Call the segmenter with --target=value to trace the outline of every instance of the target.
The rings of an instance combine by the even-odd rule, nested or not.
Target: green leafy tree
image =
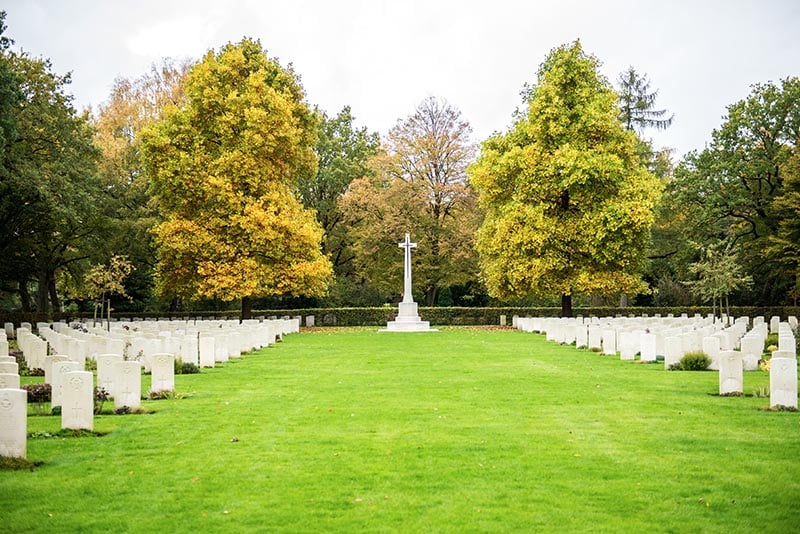
[[[383,152],[373,159],[374,176],[355,181],[342,203],[353,236],[358,270],[368,279],[379,285],[384,292],[398,294],[402,288],[402,260],[397,244],[408,231],[419,245],[413,256],[414,284],[427,305],[436,305],[441,288],[465,284],[476,277],[477,269],[473,234],[479,222],[475,193],[467,182],[466,169],[474,156],[475,146],[470,140],[471,128],[458,111],[444,100],[431,97],[423,101],[411,116],[398,122],[387,135]]]
[[[95,173],[96,150],[92,142],[92,133],[86,113],[79,115],[72,105],[72,97],[65,92],[71,77],[54,74],[49,60],[31,58],[27,54],[4,50],[2,62],[19,82],[18,91],[21,99],[2,111],[11,113],[6,122],[14,125],[13,131],[6,129],[3,134],[13,133],[13,139],[6,143],[0,173],[0,209],[0,278],[7,287],[16,286],[23,310],[33,310],[34,304],[29,287],[35,288],[35,310],[45,314],[61,305],[56,282],[67,273],[71,265],[86,259],[88,250],[95,246],[103,220],[99,207],[102,203],[103,194]]]
[[[310,177],[301,177],[298,183],[299,195],[305,207],[315,210],[319,221],[325,232],[323,251],[331,260],[336,276],[334,302],[340,305],[347,302],[339,299],[354,297],[345,290],[354,284],[354,254],[352,248],[352,240],[339,205],[339,200],[354,180],[372,173],[368,166],[369,160],[378,152],[380,141],[377,133],[369,133],[366,127],[356,128],[350,108],[345,106],[335,117],[329,117],[323,112],[319,112],[318,140],[316,150],[319,162],[318,172]]]
[[[505,299],[527,295],[562,296],[562,316],[572,315],[572,295],[635,293],[646,289],[640,277],[661,184],[648,170],[637,153],[638,138],[619,123],[615,92],[597,72],[598,60],[584,52],[579,42],[554,49],[539,68],[537,82],[531,92],[527,115],[516,122],[506,134],[497,134],[484,142],[479,160],[470,169],[471,179],[488,214],[476,238],[485,281],[491,295]]]
[[[118,78],[113,85],[109,98],[100,108],[97,118],[93,121],[95,129],[95,142],[102,154],[97,167],[103,186],[109,197],[104,207],[108,218],[101,250],[97,251],[95,261],[115,253],[128,257],[137,268],[125,280],[131,300],[120,303],[123,308],[142,310],[151,299],[153,291],[153,271],[156,261],[156,253],[151,230],[160,220],[155,204],[150,200],[148,176],[143,172],[140,155],[139,134],[147,126],[160,119],[168,107],[181,105],[184,101],[183,82],[190,66],[188,62],[178,63],[165,59],[160,66],[152,65],[148,72],[135,79]]]
[[[746,271],[754,277],[754,292],[749,298],[754,304],[773,305],[785,302],[788,292],[795,284],[794,276],[770,255],[770,239],[778,234],[782,219],[781,211],[774,201],[784,193],[784,169],[800,135],[800,78],[788,78],[777,84],[770,83],[755,85],[747,98],[731,105],[721,127],[713,132],[711,145],[702,151],[689,153],[678,167],[668,189],[669,201],[681,214],[684,237],[703,244],[712,243],[730,236],[737,248]]]
[[[735,291],[752,285],[752,277],[745,274],[736,256],[735,250],[730,241],[721,241],[713,245],[705,246],[694,245],[701,253],[701,258],[690,265],[689,272],[698,278],[686,282],[694,295],[703,300],[712,302],[712,313],[716,313],[716,306],[719,302],[719,309],[721,314],[724,300],[728,315],[730,315],[728,296]]]
[[[130,299],[130,297],[126,292],[124,281],[135,269],[131,262],[123,255],[113,255],[107,264],[94,265],[85,276],[85,284],[88,296],[95,300],[95,319],[97,319],[97,312],[99,307],[101,318],[103,314],[103,308],[107,305],[107,315],[110,320],[111,308],[111,295],[115,295]]]
[[[642,132],[647,128],[653,128],[657,130],[664,130],[671,125],[674,115],[667,116],[668,111],[664,109],[658,110],[654,109],[658,91],[650,89],[650,82],[645,75],[638,75],[633,66],[629,66],[617,79],[619,100],[620,119],[628,130]]]
[[[312,211],[305,209],[294,194],[298,180],[316,174],[316,121],[304,101],[303,90],[294,72],[268,57],[258,41],[244,39],[239,43],[226,45],[217,53],[211,51],[190,71],[185,80],[185,104],[166,108],[163,119],[142,132],[142,159],[165,220],[155,228],[159,259],[156,271],[157,289],[163,294],[192,298],[242,299],[242,317],[250,316],[250,297],[280,295],[323,295],[332,272],[330,261],[320,251],[323,232]]]
[[[774,199],[774,206],[780,219],[776,234],[770,237],[769,254],[784,270],[789,279],[794,278],[794,285],[789,288],[788,296],[796,307],[800,292],[800,146],[795,142],[793,154],[782,167],[782,174],[784,178],[783,193]]]
[[[22,97],[19,79],[9,63],[5,52],[14,42],[3,34],[6,29],[5,21],[6,11],[0,11],[0,163],[3,159],[7,144],[11,143],[16,137],[16,116],[14,111]]]

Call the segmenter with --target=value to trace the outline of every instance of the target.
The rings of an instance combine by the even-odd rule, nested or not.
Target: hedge
[[[556,307],[419,307],[419,313],[423,320],[429,321],[433,325],[499,325],[502,314],[506,316],[507,325],[511,325],[513,315],[528,316],[559,317],[561,309]],[[362,308],[322,308],[254,310],[253,317],[302,317],[305,325],[305,318],[310,315],[315,316],[315,326],[380,326],[395,318],[398,310],[395,306]],[[711,313],[711,307],[577,307],[573,309],[574,316],[662,316],[687,314],[691,316],[698,314],[705,316]],[[112,319],[158,319],[162,320],[177,319],[239,319],[239,310],[206,312],[175,312],[121,313],[112,315]],[[18,326],[22,322],[34,323],[66,320],[91,319],[92,314],[56,313],[48,317],[42,314],[26,313],[1,313],[0,323],[11,322]],[[768,320],[773,316],[779,316],[784,321],[790,316],[800,317],[800,306],[772,307],[737,306],[730,309],[734,317],[746,316],[750,317],[763,316]]]

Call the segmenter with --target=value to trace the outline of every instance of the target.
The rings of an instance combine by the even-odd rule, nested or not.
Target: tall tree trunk
[[[572,306],[572,299],[571,295],[562,295],[561,300],[561,317],[573,317]]]
[[[55,274],[51,273],[49,277],[48,286],[48,292],[53,312],[56,313],[60,312],[60,302],[58,296],[56,287]]]
[[[252,318],[252,302],[250,297],[241,297],[241,316],[240,321],[248,320]]]
[[[30,293],[28,287],[27,281],[22,280],[18,282],[18,290],[20,298],[21,303],[22,311],[26,313],[30,313],[32,308],[32,302]]]
[[[49,315],[48,288],[49,282],[46,271],[41,271],[38,276],[38,285],[36,295],[36,312],[43,316]]]
[[[436,305],[436,301],[438,293],[438,288],[434,285],[426,290],[425,295],[426,306],[432,307]]]

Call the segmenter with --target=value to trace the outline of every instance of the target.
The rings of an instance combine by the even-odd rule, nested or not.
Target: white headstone
[[[770,363],[770,407],[781,406],[791,408],[798,408],[798,390],[797,359],[791,352],[777,351],[773,351]]]
[[[0,389],[0,456],[11,458],[26,458],[27,425],[27,391],[16,388]]]
[[[764,345],[764,341],[757,335],[746,335],[741,340],[741,350],[743,361],[743,370],[748,371],[754,371],[758,370],[758,361],[762,357]]]
[[[201,335],[199,339],[199,363],[201,367],[215,367],[215,355],[216,351],[215,344],[215,338]]]
[[[66,360],[66,361],[53,362],[51,374],[52,375],[51,388],[51,407],[62,406],[63,391],[66,373],[70,372],[83,370],[78,362]]]
[[[588,347],[590,350],[595,349],[603,349],[603,333],[600,325],[591,323],[588,327]]]
[[[640,336],[640,361],[656,361],[656,357],[657,353],[656,348],[656,335],[651,333],[645,333]]]
[[[49,355],[44,357],[44,367],[45,375],[44,381],[52,385],[53,382],[52,373],[53,364],[59,362],[67,361],[70,359],[65,355]]]
[[[64,374],[65,381],[62,390],[62,428],[93,430],[94,400],[93,374],[88,371],[73,371]]]
[[[575,334],[576,348],[588,348],[588,325],[581,324],[577,324],[574,328],[575,328]]]
[[[730,350],[720,351],[718,358],[719,364],[719,391],[720,395],[734,393],[743,393],[743,364],[741,352]]]
[[[114,404],[115,410],[125,407],[132,408],[141,406],[141,372],[142,366],[140,362],[136,361],[120,361],[113,362],[112,371],[114,374],[114,385],[115,389],[111,392],[114,398]]]
[[[28,352],[25,354],[29,369],[33,369],[36,368],[44,370],[45,360],[48,350],[47,342],[34,335],[30,335],[28,341],[29,345],[28,348]]]
[[[5,322],[4,325],[5,332],[8,339],[12,339],[15,337],[14,324],[11,322]]]
[[[20,389],[20,376],[16,373],[9,373],[0,371],[0,389]]]
[[[702,351],[711,359],[711,363],[708,368],[712,370],[719,370],[720,339],[715,336],[703,337]]]
[[[14,361],[0,361],[0,373],[6,373],[19,374],[18,364]]]
[[[623,331],[619,333],[619,344],[620,360],[634,360],[637,352],[639,352],[639,334],[632,332]]]
[[[180,355],[181,359],[184,363],[192,363],[198,366],[198,337],[196,333],[192,334],[187,334],[183,336],[181,343],[181,351]]]
[[[113,395],[114,387],[114,379],[115,375],[113,369],[115,363],[118,362],[123,361],[123,356],[119,354],[99,354],[96,356],[97,370],[97,386],[104,389],[108,393]]]
[[[769,333],[779,333],[780,318],[779,316],[772,316],[769,323]]]
[[[602,331],[602,347],[604,355],[616,355],[617,351],[616,335],[616,331],[613,329],[606,329]]]
[[[151,386],[151,392],[170,391],[174,391],[174,354],[160,353],[152,355],[151,362],[151,371],[152,375]]]
[[[0,339],[0,356],[8,356],[9,354],[9,344],[7,340],[8,339]]]
[[[670,366],[679,363],[684,354],[683,349],[683,343],[681,337],[673,336],[665,338],[665,357],[664,361],[665,369],[669,369]]]

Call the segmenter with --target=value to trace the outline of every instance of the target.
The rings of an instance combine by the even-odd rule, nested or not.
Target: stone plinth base
[[[395,321],[387,322],[387,327],[378,331],[383,332],[434,332],[438,330],[431,329],[428,321],[422,321],[420,317],[417,313],[417,303],[413,302],[409,303],[400,302],[399,307],[399,312]]]

